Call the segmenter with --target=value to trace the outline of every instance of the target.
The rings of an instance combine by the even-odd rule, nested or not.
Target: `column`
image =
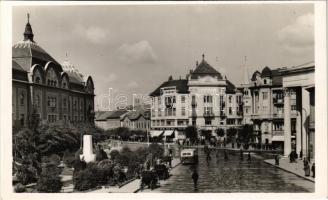
[[[308,125],[308,117],[310,112],[309,103],[310,105],[309,93],[306,89],[302,88],[302,147],[303,157],[307,156],[307,145]]]
[[[299,154],[302,148],[302,131],[301,133],[302,125],[302,121],[300,111],[297,111],[296,126],[296,152],[299,156]]]
[[[290,94],[290,90],[287,88],[285,88],[284,91],[284,156],[288,156],[290,154],[291,150],[291,113]]]

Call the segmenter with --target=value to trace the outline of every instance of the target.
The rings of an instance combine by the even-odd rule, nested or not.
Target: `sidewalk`
[[[264,160],[264,162],[274,166],[288,172],[292,173],[296,175],[312,182],[315,182],[315,178],[312,177],[312,173],[311,171],[311,176],[306,177],[304,174],[303,163],[303,161],[298,159],[296,159],[296,163],[290,163],[289,159],[287,158],[283,158],[279,160],[279,166],[277,165],[275,165],[275,160],[273,159]],[[311,164],[310,166],[312,166]]]

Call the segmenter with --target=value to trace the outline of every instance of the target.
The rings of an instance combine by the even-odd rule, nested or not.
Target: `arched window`
[[[267,84],[267,80],[265,78],[264,80],[264,84]]]
[[[41,96],[37,95],[35,97],[35,105],[38,107],[40,107],[40,97]]]
[[[24,106],[25,102],[25,97],[23,93],[21,93],[20,96],[20,105],[23,106]]]
[[[39,84],[39,82],[40,84],[42,79],[41,78],[41,74],[39,70],[37,69],[34,73],[34,82]]]
[[[58,78],[56,73],[53,68],[50,68],[47,73],[47,83],[49,86],[53,86],[56,87],[58,82]]]

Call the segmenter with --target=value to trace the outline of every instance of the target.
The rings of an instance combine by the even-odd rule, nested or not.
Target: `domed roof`
[[[215,69],[209,64],[205,61],[204,57],[205,57],[204,53],[202,56],[202,60],[201,62],[192,73],[192,75],[207,75],[216,76],[219,78],[217,79],[222,79],[222,75]]]
[[[62,66],[63,70],[67,73],[70,79],[70,82],[72,82],[80,84],[84,81],[83,78],[83,76],[76,67],[67,60],[65,60],[62,64]]]
[[[34,41],[34,34],[33,34],[31,25],[29,22],[29,15],[28,17],[28,21],[25,28],[23,41],[20,41],[13,45],[12,50],[12,57],[15,61],[24,71],[29,72],[31,67],[35,64],[40,64],[38,65],[44,66],[50,61],[54,63],[57,67],[59,71],[63,71],[62,70],[59,63]]]
[[[272,72],[270,68],[266,66],[262,71],[261,76],[262,77],[272,77]]]

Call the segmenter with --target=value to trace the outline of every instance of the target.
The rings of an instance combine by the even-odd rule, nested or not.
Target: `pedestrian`
[[[308,160],[305,158],[304,159],[303,163],[304,165],[304,169],[305,175],[306,177],[310,176],[310,168]]]
[[[243,151],[244,150],[240,149],[240,159],[242,162],[243,158]]]
[[[303,153],[301,149],[299,156],[300,154],[300,159],[302,159],[303,155]]]
[[[279,155],[276,155],[275,158],[275,165],[278,165],[279,167]]]
[[[225,149],[224,151],[224,160],[227,161],[228,159],[227,151]]]
[[[248,161],[251,161],[251,155],[249,151],[248,154]]]
[[[294,162],[293,161],[293,155],[291,151],[289,155],[290,163]]]
[[[311,169],[312,173],[312,177],[315,178],[315,163],[313,163]]]
[[[196,169],[195,168],[192,174],[192,178],[194,183],[194,190],[197,190],[198,178],[198,174]]]

